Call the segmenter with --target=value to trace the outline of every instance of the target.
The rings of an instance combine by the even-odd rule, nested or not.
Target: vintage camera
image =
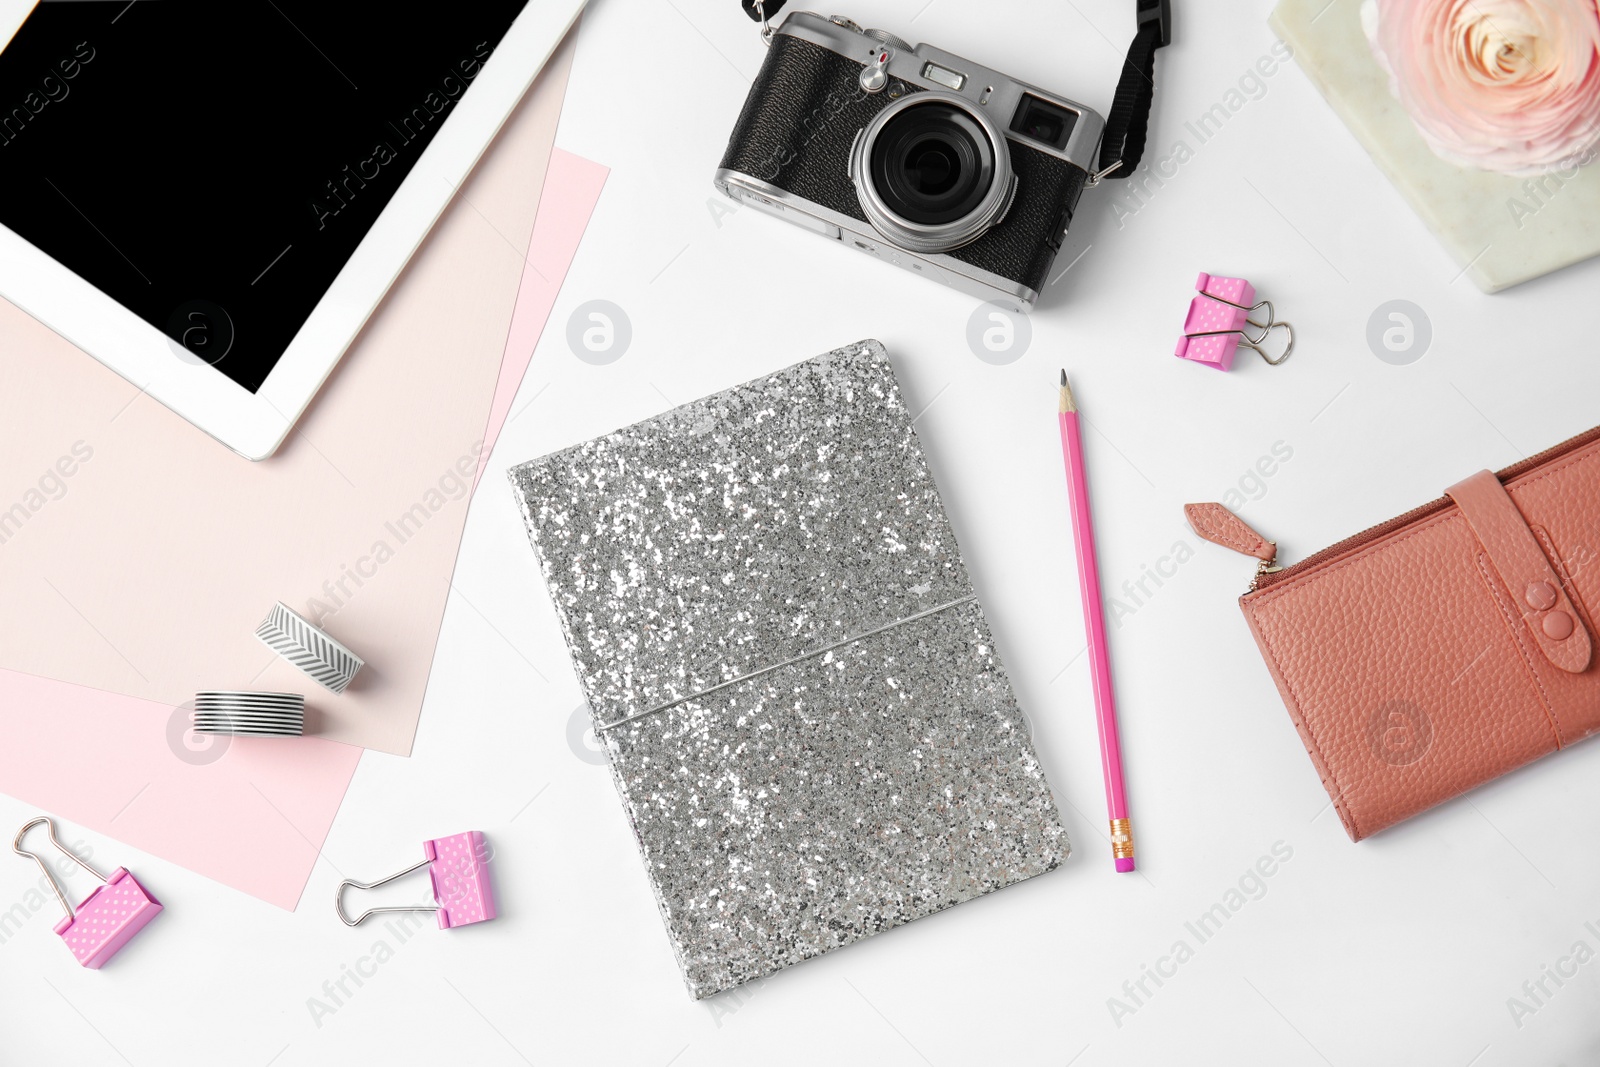
[[[1018,312],[1030,309],[1041,292],[1090,173],[1105,124],[1092,109],[928,45],[912,46],[882,30],[864,29],[849,19],[795,11],[778,27],[714,178],[727,195],[890,263]]]

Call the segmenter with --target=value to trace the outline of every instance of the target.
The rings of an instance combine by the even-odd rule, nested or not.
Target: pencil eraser
[[[1119,858],[1115,860],[1116,871],[1119,873],[1128,873],[1135,871],[1135,862],[1133,858]]]

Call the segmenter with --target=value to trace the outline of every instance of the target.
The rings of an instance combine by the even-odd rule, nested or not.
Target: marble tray
[[[1268,21],[1275,32],[1293,51],[1297,62],[1380,167],[1479,288],[1490,294],[1600,254],[1600,164],[1530,179],[1463,168],[1434,156],[1390,92],[1385,74],[1371,54],[1360,21],[1361,0],[1280,0]]]

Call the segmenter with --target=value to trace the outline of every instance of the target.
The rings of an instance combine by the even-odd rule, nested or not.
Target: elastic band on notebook
[[[861,634],[846,638],[812,651],[805,652],[778,663],[744,674],[729,680],[649,709],[597,727],[597,734],[672,708],[687,702],[832,651],[975,600],[977,594],[971,594],[881,626]]]

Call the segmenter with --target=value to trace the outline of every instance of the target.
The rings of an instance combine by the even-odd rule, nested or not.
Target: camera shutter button
[[[880,50],[869,64],[864,66],[859,76],[860,88],[869,93],[881,92],[887,85],[889,80],[887,65],[891,56],[890,48],[885,47]]]

